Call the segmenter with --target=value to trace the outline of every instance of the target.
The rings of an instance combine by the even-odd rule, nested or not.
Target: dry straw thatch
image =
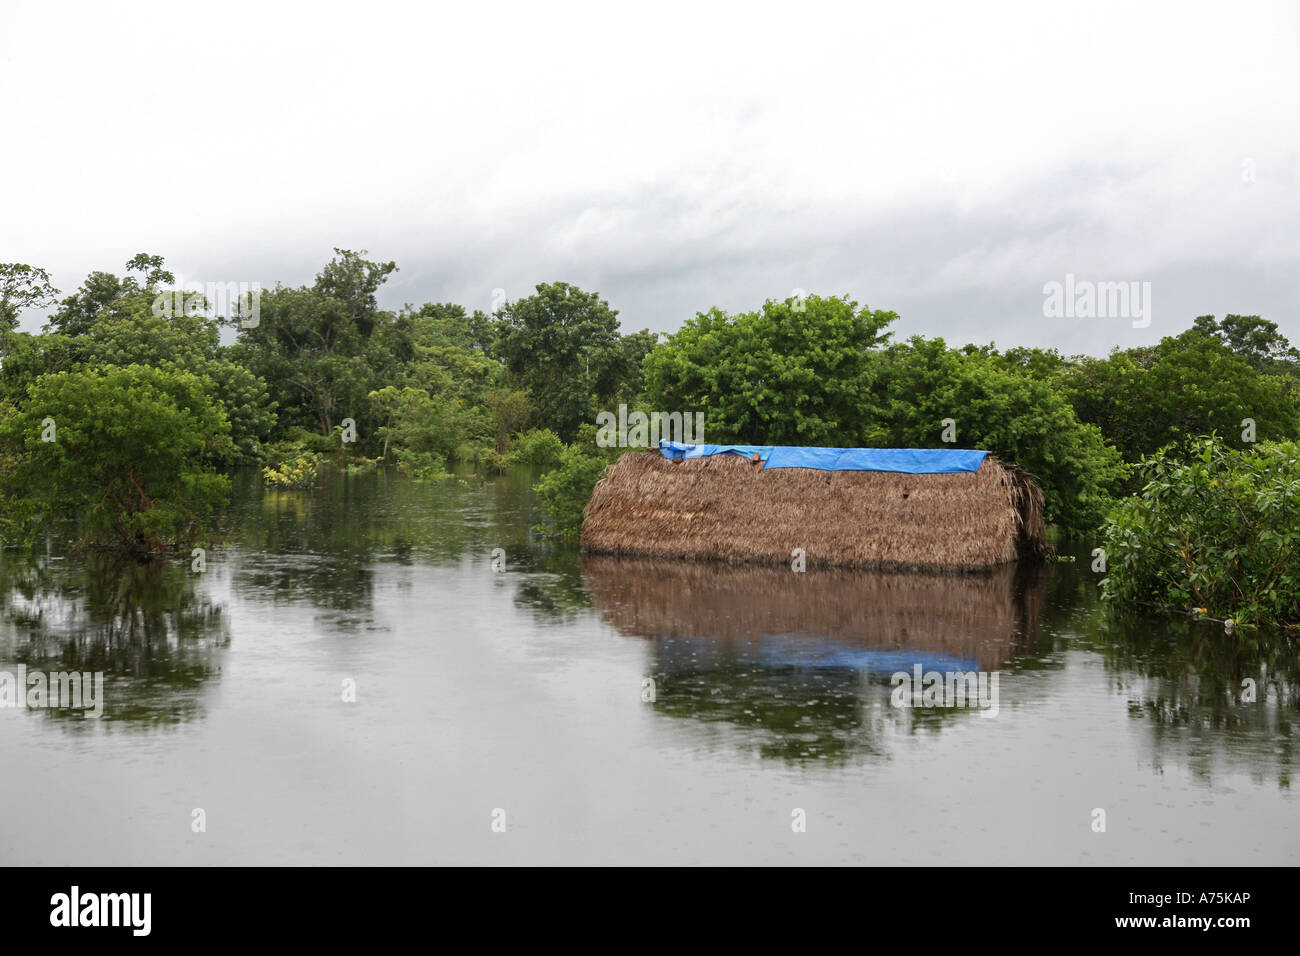
[[[798,575],[787,569],[590,555],[583,557],[583,580],[596,608],[623,634],[651,638],[707,638],[725,642],[759,639],[771,635],[828,639],[858,646],[914,651],[976,661],[981,671],[998,669],[1037,639],[1045,592],[1045,574],[1041,565],[1007,565],[983,575],[861,572],[830,569]]]
[[[1042,492],[1025,471],[988,455],[977,472],[919,475],[885,472],[770,469],[734,454],[672,462],[655,452],[633,452],[623,455],[598,484],[586,509],[581,538],[583,549],[598,553],[715,560],[737,563],[789,564],[793,549],[803,548],[808,565],[894,570],[983,571],[1025,557],[1041,557],[1047,553]]]

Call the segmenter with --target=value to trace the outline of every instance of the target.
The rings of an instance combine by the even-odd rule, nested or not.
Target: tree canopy
[[[191,309],[155,309],[155,301],[175,281],[163,257],[141,252],[126,263],[124,276],[96,270],[62,301],[44,269],[20,263],[0,264],[0,321],[5,336],[0,373],[0,417],[6,444],[4,508],[8,530],[85,503],[68,467],[112,487],[117,514],[95,513],[96,533],[140,533],[154,544],[183,510],[211,505],[209,472],[253,463],[308,480],[326,454],[364,463],[394,463],[422,478],[445,476],[454,463],[500,471],[516,461],[559,470],[541,485],[541,500],[563,533],[572,533],[590,489],[613,452],[595,445],[595,416],[620,404],[669,413],[704,413],[706,441],[766,444],[984,448],[1031,471],[1046,492],[1048,517],[1066,531],[1094,532],[1115,496],[1137,490],[1139,461],[1152,455],[1185,460],[1211,432],[1240,445],[1300,439],[1300,355],[1272,321],[1254,315],[1198,316],[1185,331],[1149,346],[1098,356],[1064,356],[1052,349],[949,344],[942,339],[891,340],[896,313],[862,306],[846,295],[769,300],[751,312],[701,311],[668,336],[622,329],[617,311],[599,294],[564,282],[544,283],[490,315],[445,301],[386,310],[380,300],[397,264],[340,247],[307,285],[276,285],[260,295],[260,323],[247,327]],[[134,510],[120,489],[142,475],[104,470],[151,455],[165,432],[198,457],[190,466],[165,458],[143,493],[155,506]],[[157,428],[107,426],[98,406],[120,415],[135,398],[158,414]],[[65,476],[53,497],[23,491],[47,466]],[[39,335],[14,330],[21,311],[54,307]],[[31,443],[33,427],[48,417],[73,444]],[[87,421],[123,446],[111,455],[90,440]],[[98,404],[73,401],[76,388]]]

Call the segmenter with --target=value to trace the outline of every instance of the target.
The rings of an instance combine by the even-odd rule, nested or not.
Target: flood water
[[[441,864],[445,863],[1290,864],[1300,861],[1300,804],[1291,784],[1300,738],[1300,640],[1222,631],[1222,626],[1102,609],[1083,542],[1080,561],[971,577],[796,572],[586,557],[538,538],[528,471],[497,478],[418,483],[394,474],[336,475],[315,492],[266,491],[255,473],[238,476],[230,518],[239,533],[207,550],[205,571],[192,572],[189,558],[130,569],[60,551],[0,552],[0,672],[104,672],[102,717],[69,708],[0,707],[0,860],[7,864]],[[957,706],[896,706],[899,673],[910,674],[980,671],[997,693]]]

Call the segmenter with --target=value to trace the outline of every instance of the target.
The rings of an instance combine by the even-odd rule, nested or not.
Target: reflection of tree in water
[[[19,664],[45,672],[104,672],[104,719],[148,723],[177,723],[198,717],[206,683],[219,673],[222,650],[229,642],[229,629],[221,607],[197,589],[187,564],[176,561],[135,562],[104,555],[67,559],[6,553],[0,564],[0,668],[13,673]],[[83,720],[80,711],[51,708],[43,712],[53,719]]]
[[[578,616],[591,608],[592,600],[584,584],[583,572],[579,554],[575,548],[557,545],[550,548],[534,548],[511,554],[509,566],[511,571],[523,575],[514,599],[517,606],[531,611],[539,623],[554,625],[570,625]]]
[[[1181,615],[1108,607],[1099,599],[1099,574],[1091,573],[1090,543],[1077,548],[1076,563],[1053,567],[1043,619],[1044,628],[1070,636],[1072,645],[1101,654],[1115,694],[1126,703],[1131,717],[1149,729],[1150,764],[1158,768],[1171,759],[1209,781],[1218,767],[1248,773],[1257,783],[1272,778],[1287,787],[1297,758],[1296,736],[1300,729],[1300,642],[1274,631],[1239,629],[1227,634],[1221,624],[1192,621]],[[1256,702],[1243,701],[1243,680],[1255,680]]]
[[[1220,760],[1260,782],[1271,776],[1287,788],[1300,748],[1300,645],[1273,631],[1225,633],[1221,625],[1170,617],[1115,611],[1100,624],[1098,637],[1108,672],[1114,675],[1116,690],[1126,698],[1131,716],[1149,725],[1153,764],[1158,765],[1171,757],[1204,778],[1211,778]],[[1244,681],[1254,681],[1254,701],[1248,701]]]
[[[650,639],[657,712],[740,728],[759,754],[793,762],[834,761],[887,754],[886,737],[928,729],[973,716],[957,709],[892,708],[890,675],[921,663],[924,671],[999,670],[1011,664],[1036,641],[1044,581],[1042,569],[1006,567],[989,574],[960,576],[821,571],[797,574],[785,569],[586,556],[581,566],[593,603],[621,633]]]
[[[512,572],[531,562],[529,527],[534,523],[528,474],[512,474],[487,481],[469,475],[434,481],[416,481],[391,470],[349,475],[326,468],[318,488],[294,492],[264,486],[255,470],[242,471],[234,480],[234,520],[241,530],[235,583],[243,595],[276,601],[307,602],[334,612],[333,625],[343,627],[372,625],[376,565],[453,565],[468,559],[487,563],[493,548],[506,548]]]

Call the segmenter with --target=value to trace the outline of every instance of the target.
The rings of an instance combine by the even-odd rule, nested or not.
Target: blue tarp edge
[[[751,458],[757,454],[765,469],[786,468],[806,468],[830,471],[877,471],[918,474],[965,473],[978,471],[988,453],[982,450],[960,449],[895,449],[776,446],[686,444],[665,439],[660,441],[660,454],[673,461],[725,454],[736,454]]]

